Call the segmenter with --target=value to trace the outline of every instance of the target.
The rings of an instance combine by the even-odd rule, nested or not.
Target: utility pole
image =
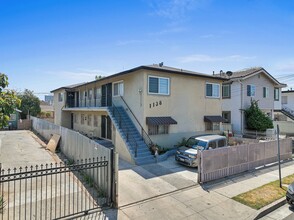
[[[277,136],[278,150],[278,157],[279,171],[279,176],[280,188],[282,188],[281,173],[281,169],[280,154],[280,147],[279,136],[280,132],[279,129],[279,125],[277,125]]]

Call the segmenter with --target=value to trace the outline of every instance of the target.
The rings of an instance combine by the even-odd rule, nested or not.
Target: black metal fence
[[[89,159],[57,163],[53,164],[37,165],[3,170],[0,163],[0,219],[65,219],[70,217],[87,215],[91,212],[99,211],[104,206],[111,206],[112,202],[112,184],[108,182],[111,168],[109,169],[110,164],[105,157]]]

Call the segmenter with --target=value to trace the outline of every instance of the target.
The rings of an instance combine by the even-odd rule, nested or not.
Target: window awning
[[[173,118],[169,117],[146,117],[146,124],[149,125],[164,125],[177,124],[177,123]]]
[[[221,116],[204,116],[204,122],[225,122],[225,119]]]

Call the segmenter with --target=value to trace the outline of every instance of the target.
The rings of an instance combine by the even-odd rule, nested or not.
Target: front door
[[[102,85],[101,90],[101,106],[104,107],[108,106],[112,106],[112,83],[107,83],[109,84]]]
[[[74,113],[71,113],[71,129],[75,128],[74,127]]]

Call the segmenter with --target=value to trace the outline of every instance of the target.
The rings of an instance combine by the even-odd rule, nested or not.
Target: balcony
[[[98,108],[102,107],[101,104],[101,99],[89,99],[85,98],[87,99],[71,99],[67,100],[64,110],[70,110],[77,109],[81,110],[83,108],[89,109],[90,108]]]

